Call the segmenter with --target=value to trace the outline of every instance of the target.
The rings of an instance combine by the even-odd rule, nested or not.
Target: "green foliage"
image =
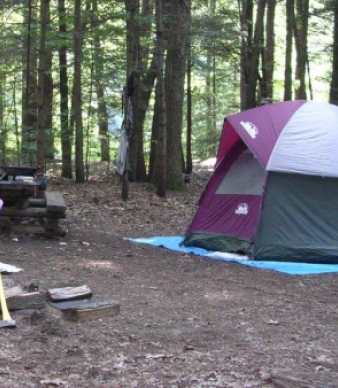
[[[239,110],[239,88],[240,80],[239,71],[241,36],[239,17],[239,2],[220,0],[213,3],[209,0],[192,0],[192,20],[191,49],[192,53],[193,157],[200,159],[215,156],[224,117]],[[126,76],[126,14],[123,1],[99,0],[97,15],[93,15],[90,0],[86,3],[89,7],[83,7],[83,60],[82,89],[84,125],[89,127],[86,142],[89,148],[88,158],[92,161],[98,161],[100,157],[100,141],[98,133],[98,97],[93,91],[95,75],[99,74],[99,81],[105,93],[104,100],[111,112],[121,112],[121,95]],[[21,142],[22,90],[22,77],[23,42],[27,35],[27,26],[23,24],[25,9],[21,1],[11,0],[2,0],[0,7],[0,56],[0,79],[3,96],[2,120],[6,125],[6,133],[0,132],[0,141],[6,141],[6,151],[10,159],[17,156],[17,141]],[[327,100],[331,74],[332,46],[332,0],[320,1],[310,0],[309,37],[309,62],[310,74],[315,99]],[[69,0],[64,21],[67,25],[67,33],[60,35],[57,2],[51,2],[51,22],[48,29],[46,47],[52,49],[54,54],[53,59],[52,74],[54,83],[53,122],[52,130],[55,141],[55,153],[61,154],[59,76],[58,50],[62,47],[67,47],[70,93],[73,80],[73,37],[74,31],[73,2]],[[277,31],[276,70],[274,84],[275,101],[281,100],[283,93],[285,34],[285,15],[283,2],[278,2],[276,24]],[[141,35],[141,42],[143,47],[150,49],[154,46],[154,8],[148,14],[137,17],[136,22],[148,32]],[[146,116],[144,136],[144,152],[147,157],[150,147],[153,100]],[[110,153],[114,159],[119,140],[113,135],[110,140]],[[94,43],[96,38],[100,41],[101,56],[98,60],[94,58]],[[29,146],[29,152],[36,151],[34,135]],[[32,27],[35,32],[39,32],[37,22]],[[181,141],[185,144],[185,130]]]

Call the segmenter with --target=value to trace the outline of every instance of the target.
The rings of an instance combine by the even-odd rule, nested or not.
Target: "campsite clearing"
[[[49,180],[48,190],[62,191],[68,208],[66,223],[69,231],[65,237],[28,235],[1,234],[0,261],[24,268],[22,272],[4,276],[23,286],[38,283],[39,290],[87,284],[96,296],[119,301],[121,312],[117,315],[72,323],[64,319],[59,311],[48,306],[44,309],[11,312],[18,326],[11,330],[2,329],[2,349],[0,359],[0,387],[7,388],[67,387],[72,388],[158,388],[162,387],[275,388],[274,377],[286,381],[292,377],[313,378],[310,387],[316,387],[316,381],[330,381],[331,386],[337,386],[338,360],[338,307],[335,299],[338,294],[338,274],[295,276],[233,264],[134,243],[123,239],[130,237],[150,237],[156,235],[183,235],[195,211],[202,187],[194,183],[186,193],[169,193],[167,199],[160,199],[145,185],[131,184],[129,202],[120,201],[121,189],[117,180],[105,177],[106,166],[102,167],[93,180],[83,185]]]

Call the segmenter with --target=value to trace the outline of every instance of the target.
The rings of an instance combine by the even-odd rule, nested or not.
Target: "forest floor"
[[[295,276],[185,254],[128,241],[126,238],[183,235],[195,211],[206,177],[197,174],[185,193],[168,193],[167,199],[161,199],[145,184],[130,184],[130,201],[121,202],[121,187],[118,179],[102,167],[83,185],[52,178],[48,180],[48,190],[58,190],[62,192],[68,207],[65,223],[69,229],[66,237],[47,237],[32,235],[0,234],[0,261],[20,267],[24,270],[4,277],[22,285],[38,281],[40,293],[47,288],[82,285],[88,285],[95,296],[119,301],[121,311],[117,316],[99,318],[78,322],[70,322],[64,319],[60,311],[49,306],[37,311],[23,310],[11,313],[17,324],[16,329],[1,328],[0,388],[38,388],[42,387],[83,388],[153,388],[170,387],[267,388],[279,386],[272,378],[274,371],[280,371],[286,375],[301,371],[314,376],[335,375],[338,370],[338,307],[336,299],[338,292],[338,274]]]

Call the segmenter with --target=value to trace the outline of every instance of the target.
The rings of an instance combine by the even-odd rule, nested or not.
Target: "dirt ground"
[[[303,276],[293,276],[180,253],[131,242],[125,238],[161,235],[183,235],[195,210],[202,188],[198,181],[193,181],[185,193],[168,193],[167,199],[161,199],[145,184],[132,184],[130,188],[130,201],[122,202],[120,198],[121,188],[118,181],[102,172],[83,185],[52,179],[48,181],[48,190],[58,190],[63,193],[68,207],[66,223],[68,230],[66,237],[47,237],[32,235],[0,234],[0,261],[24,268],[21,272],[4,276],[22,285],[27,285],[34,279],[38,280],[40,293],[47,288],[71,285],[89,285],[95,296],[119,301],[121,309],[119,315],[80,322],[65,321],[59,311],[47,305],[43,310],[16,311],[11,314],[18,324],[15,329],[1,328],[0,388],[66,387],[71,388],[148,388],[175,387],[269,388],[278,386],[271,380],[271,373],[275,370],[312,373],[314,375],[338,373],[338,307],[335,298],[338,294],[338,274]]]

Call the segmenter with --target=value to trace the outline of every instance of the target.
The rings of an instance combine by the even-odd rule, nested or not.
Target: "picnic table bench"
[[[24,232],[38,234],[49,234],[60,235],[62,236],[66,234],[66,228],[60,225],[60,220],[66,218],[66,213],[67,207],[61,192],[55,191],[44,191],[44,198],[28,198],[28,207],[21,209],[14,206],[6,206],[6,203],[0,212],[0,225],[3,227],[7,227],[17,232],[23,231]],[[20,224],[13,223],[12,220],[19,218],[29,218],[41,221],[40,225]],[[0,197],[1,195],[1,188],[0,190]]]

